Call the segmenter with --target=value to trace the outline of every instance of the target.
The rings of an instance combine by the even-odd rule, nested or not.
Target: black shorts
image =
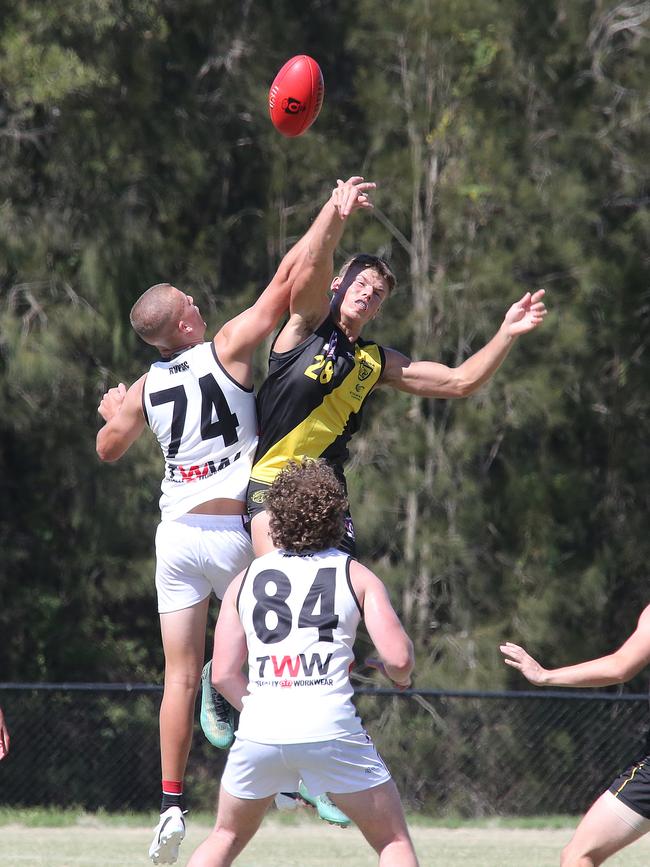
[[[265,507],[264,503],[268,491],[271,486],[265,483],[250,480],[247,491],[247,509],[251,520],[259,513],[265,511]],[[343,538],[339,544],[338,548],[351,556],[356,558],[356,541],[354,524],[349,509],[345,515],[345,530]]]
[[[647,819],[650,819],[650,755],[644,755],[634,762],[614,780],[608,790],[619,800],[635,812]]]

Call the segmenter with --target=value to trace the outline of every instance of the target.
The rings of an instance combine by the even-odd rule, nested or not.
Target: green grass
[[[16,824],[27,827],[68,827],[72,826],[139,827],[155,824],[159,815],[154,812],[112,814],[101,810],[91,814],[81,809],[63,809],[41,807],[27,808],[14,808],[0,807],[0,825]],[[454,816],[431,818],[414,812],[407,817],[410,828],[490,828],[519,829],[574,828],[579,818],[563,815],[535,817],[491,817],[470,819]],[[292,826],[303,822],[310,814],[277,813],[273,811],[268,818],[277,824]],[[213,814],[191,811],[190,821],[202,826],[210,826],[214,820]]]
[[[14,811],[2,809],[0,813],[0,864],[12,867],[145,867],[150,864],[147,853],[156,816],[91,814],[71,811],[29,810]],[[526,827],[518,820],[504,819],[475,822],[460,821],[445,825],[418,817],[410,826],[422,867],[457,867],[558,867],[560,850],[570,838],[575,820],[558,817],[526,821]],[[376,867],[377,860],[356,828],[344,830],[328,826],[301,810],[299,816],[271,813],[258,834],[236,863],[240,867],[330,867],[342,862],[348,867]],[[178,867],[185,867],[192,851],[204,838],[211,827],[212,817],[191,814],[188,818],[188,835],[182,846]],[[645,838],[607,862],[609,867],[646,867],[650,862],[650,838]]]

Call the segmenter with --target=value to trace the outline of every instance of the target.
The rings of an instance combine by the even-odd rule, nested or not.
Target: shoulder
[[[367,594],[370,594],[386,592],[384,584],[376,574],[357,560],[353,558],[349,558],[348,563],[348,573],[352,587],[359,601],[361,607],[363,608]]]
[[[131,385],[127,391],[125,401],[135,404],[136,403],[141,406],[142,397],[149,372],[145,373]]]
[[[383,357],[383,370],[379,385],[395,385],[400,382],[405,370],[412,364],[411,359],[402,353],[392,348],[381,346],[379,347]]]
[[[334,324],[329,313],[324,317],[306,318],[298,314],[293,313],[274,341],[273,352],[284,353],[307,345],[313,340],[318,338],[323,330],[329,326],[334,328]]]

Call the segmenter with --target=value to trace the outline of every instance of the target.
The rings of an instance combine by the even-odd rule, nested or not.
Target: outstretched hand
[[[353,176],[344,182],[340,179],[337,180],[337,186],[332,192],[331,200],[338,213],[342,220],[346,219],[354,211],[362,208],[371,209],[375,206],[370,202],[368,195],[370,191],[376,188],[375,182],[366,182],[363,177],[357,176]]]
[[[521,647],[511,642],[507,642],[499,647],[504,656],[504,662],[508,665],[517,669],[534,685],[540,686],[545,684],[545,679],[544,675],[548,672],[540,664]]]
[[[505,316],[504,325],[510,336],[518,336],[532,330],[541,324],[547,312],[543,299],[546,290],[541,289],[532,294],[528,292],[517,302],[510,307]]]
[[[98,408],[99,414],[108,422],[118,413],[126,396],[127,391],[126,387],[122,382],[117,387],[111,388],[104,394]]]

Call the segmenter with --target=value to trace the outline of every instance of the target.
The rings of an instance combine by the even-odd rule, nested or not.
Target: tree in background
[[[0,4],[0,460],[5,493],[0,502],[0,668],[10,680],[146,680],[159,678],[160,667],[150,545],[157,497],[157,450],[144,441],[123,465],[100,468],[94,454],[97,400],[109,384],[131,380],[152,357],[130,332],[127,312],[144,287],[167,279],[192,289],[214,325],[253,299],[310,216],[304,201],[331,178],[359,171],[378,181],[376,221],[355,225],[340,256],[364,249],[390,256],[401,286],[377,323],[377,338],[411,355],[458,363],[491,335],[508,305],[526,288],[546,287],[551,315],[539,335],[516,348],[496,378],[467,402],[425,401],[405,395],[374,399],[349,478],[362,555],[391,586],[393,598],[416,640],[418,685],[496,688],[507,681],[496,650],[503,638],[521,639],[556,666],[571,654],[596,655],[630,625],[647,587],[648,456],[644,431],[649,412],[645,355],[648,336],[648,10],[645,2],[587,4],[553,0],[538,3],[400,0],[378,14],[375,2],[232,3],[88,0],[73,5],[55,2]],[[307,135],[292,141],[276,135],[265,114],[268,85],[285,58],[305,51],[322,65],[326,89],[323,112]],[[426,763],[434,735],[420,732],[411,742],[420,798],[427,798]],[[380,720],[408,732],[401,704]]]

